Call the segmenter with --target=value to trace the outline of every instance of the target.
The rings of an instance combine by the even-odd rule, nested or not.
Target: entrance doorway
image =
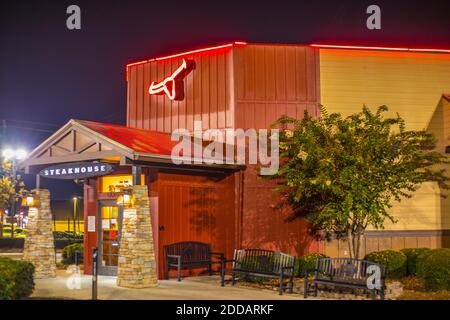
[[[99,274],[113,276],[117,275],[117,271],[119,252],[120,238],[122,227],[122,220],[123,216],[122,207],[119,207],[115,201],[109,200],[107,201],[100,201],[99,206],[98,220],[99,265]]]

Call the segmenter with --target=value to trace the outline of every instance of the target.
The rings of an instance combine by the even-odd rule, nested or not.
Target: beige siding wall
[[[450,127],[450,116],[448,103],[445,99],[441,99],[443,93],[450,93],[450,54],[414,53],[356,50],[334,50],[322,49],[320,53],[320,67],[321,99],[323,105],[331,112],[339,112],[345,116],[360,111],[364,103],[374,111],[379,105],[386,105],[390,108],[389,115],[394,116],[397,112],[405,119],[408,129],[420,130],[426,129],[434,133],[439,140],[438,149],[442,152],[449,143]],[[386,230],[429,230],[450,229],[450,198],[444,199],[440,197],[441,191],[438,186],[432,183],[426,183],[418,190],[411,199],[406,199],[400,203],[395,205],[391,212],[398,220],[397,224],[387,223]]]
[[[422,129],[427,128],[430,122],[443,93],[450,92],[450,54],[414,53],[356,50],[337,50],[321,49],[320,54],[320,64],[321,100],[323,105],[327,107],[329,112],[340,112],[345,115],[360,111],[363,103],[375,110],[379,105],[386,105],[390,107],[390,112],[393,116],[397,112],[405,119],[409,129]]]

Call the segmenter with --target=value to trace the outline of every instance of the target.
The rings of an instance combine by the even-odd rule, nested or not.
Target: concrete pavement
[[[277,291],[273,291],[265,289],[241,287],[237,286],[233,287],[229,284],[224,287],[220,286],[220,276],[208,276],[185,278],[180,282],[174,280],[159,280],[159,287],[142,289],[129,289],[116,286],[116,277],[99,276],[98,295],[98,299],[111,300],[186,300],[190,299],[197,300],[212,300],[216,299],[225,300],[296,300],[303,299],[298,293],[279,295]],[[35,279],[36,286],[32,298],[65,299],[91,299],[91,276],[83,275],[80,276],[80,289],[69,289],[67,283],[70,275],[63,271],[58,271],[58,277],[49,279]]]

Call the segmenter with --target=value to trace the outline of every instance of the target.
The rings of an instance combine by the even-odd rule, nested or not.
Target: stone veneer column
[[[33,190],[35,206],[30,207],[28,213],[28,222],[26,228],[26,237],[24,243],[24,250],[23,259],[32,263],[35,267],[35,272],[34,276],[36,279],[43,278],[50,278],[56,276],[56,264],[54,243],[54,239],[52,229],[52,217],[50,203],[50,194],[49,190],[43,189]]]
[[[131,197],[132,201],[131,208],[124,207],[119,253],[117,280],[117,285],[122,287],[135,288],[141,288],[154,287],[158,285],[157,278],[154,249],[148,192],[147,186],[136,185],[132,187],[132,193]]]

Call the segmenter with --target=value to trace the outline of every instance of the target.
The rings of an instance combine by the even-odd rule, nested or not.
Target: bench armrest
[[[285,270],[290,269],[294,269],[294,267],[292,266],[286,266],[281,268],[284,270],[287,269]]]
[[[169,259],[167,260],[173,259],[177,259],[179,261],[181,260],[181,256],[179,255],[167,255],[165,256]]]
[[[237,260],[231,259],[232,260],[227,260],[224,258],[225,259],[221,259],[221,263],[222,267],[225,267],[226,264],[231,262],[235,262]]]
[[[222,260],[225,259],[224,253],[214,252],[210,252],[211,256],[220,256],[218,257]]]

